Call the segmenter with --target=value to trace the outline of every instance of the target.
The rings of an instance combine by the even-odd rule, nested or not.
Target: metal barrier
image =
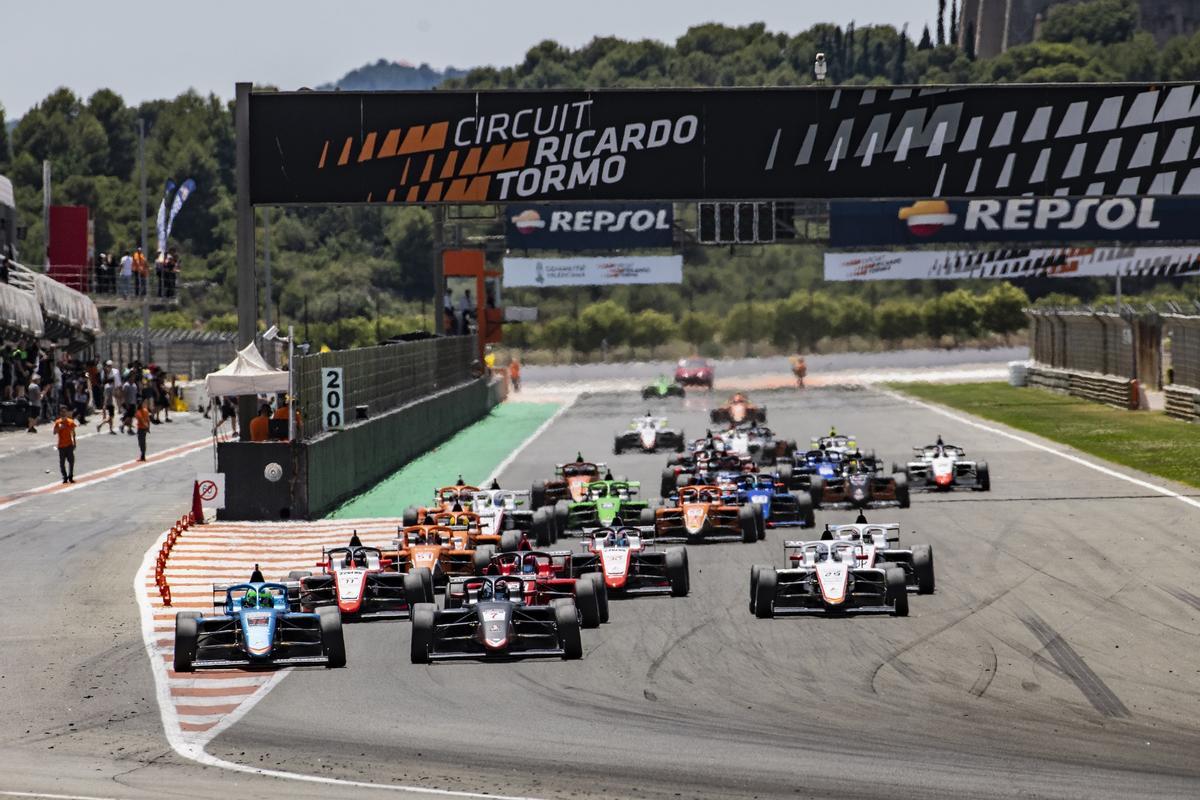
[[[1032,357],[1038,364],[1055,368],[1131,378],[1135,377],[1135,364],[1133,327],[1131,321],[1114,312],[1086,310],[1026,309],[1031,325]]]
[[[141,329],[126,329],[107,332],[97,337],[94,347],[96,357],[100,360],[112,359],[114,363],[124,365],[136,360],[144,364],[155,363],[170,374],[186,375],[192,378],[201,378],[229,363],[236,354],[236,335],[232,333],[166,329],[151,329],[149,353],[144,352],[143,333]]]
[[[1032,366],[1027,371],[1027,385],[1061,393],[1122,409],[1137,409],[1139,401],[1136,382],[1131,379],[1100,374],[1056,369],[1039,366]]]
[[[349,422],[356,407],[367,406],[369,416],[375,416],[447,388],[469,381],[477,375],[477,347],[474,335],[423,340],[296,357],[294,376],[296,397],[303,424],[303,438],[309,439],[320,433],[322,406],[321,369],[338,366],[343,370],[344,404]]]

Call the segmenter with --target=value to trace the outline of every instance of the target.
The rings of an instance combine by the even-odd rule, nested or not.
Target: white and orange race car
[[[580,577],[589,575],[601,576],[609,592],[620,594],[640,594],[667,593],[676,597],[686,596],[691,588],[686,547],[680,546],[658,549],[648,542],[640,528],[625,526],[617,526],[596,531],[584,545],[584,552],[570,554],[568,565],[573,575]]]
[[[696,543],[737,539],[749,543],[755,543],[760,537],[761,521],[760,512],[751,504],[740,505],[727,501],[728,495],[715,485],[691,485],[680,488],[674,496],[674,504],[654,509],[645,509],[639,521],[644,526],[653,525],[655,539]]]

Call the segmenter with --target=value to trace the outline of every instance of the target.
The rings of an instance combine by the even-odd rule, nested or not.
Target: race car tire
[[[672,597],[685,597],[690,591],[690,579],[687,552],[684,547],[672,547],[667,550],[665,556],[666,572],[670,583]]]
[[[680,429],[678,439],[674,449],[675,453],[680,453],[684,452],[686,445],[686,435],[682,428]]]
[[[990,479],[989,468],[987,462],[978,462],[976,466],[977,487],[976,488],[977,491],[990,491]]]
[[[792,488],[793,475],[794,469],[793,464],[789,463],[780,463],[776,462],[776,470],[779,481],[784,484],[787,488]]]
[[[599,600],[595,590],[595,584],[590,580],[577,580],[575,588],[575,602],[580,614],[583,628],[597,628],[601,623]]]
[[[639,513],[638,525],[642,527],[654,527],[656,523],[656,513],[654,508],[644,508]]]
[[[757,539],[761,540],[765,539],[766,531],[765,511],[761,505],[755,504],[751,506],[755,512],[758,530]]]
[[[346,652],[343,634],[341,614],[337,608],[331,607],[323,607],[318,610],[322,644],[327,660],[327,668],[340,668],[346,665]]]
[[[825,482],[823,477],[818,475],[811,475],[809,492],[813,509],[820,508],[824,497]]]
[[[744,543],[754,543],[758,541],[758,515],[755,509],[749,506],[740,506],[738,512],[738,520]]]
[[[655,395],[655,391],[648,387],[643,389],[641,395],[643,399],[652,399]]]
[[[696,478],[690,473],[685,473],[678,474],[675,478],[675,489],[677,490],[693,484]]]
[[[760,572],[765,568],[763,565],[752,565],[751,569],[750,578],[749,610],[751,614],[755,613],[757,584]]]
[[[287,578],[287,582],[297,582],[312,575],[311,571],[301,571],[295,570],[289,572]]]
[[[721,409],[714,409],[710,411],[710,421],[714,424],[720,424],[725,419],[726,415]]]
[[[903,472],[903,471],[897,462],[891,462],[891,471],[893,474],[896,473]]]
[[[791,492],[792,496],[794,497],[797,504],[799,518],[807,528],[815,527],[815,515],[811,495],[800,492]]]
[[[595,584],[597,597],[599,602],[600,614],[600,622],[603,624],[609,622],[609,610],[608,591],[602,575],[598,573],[590,573],[583,577],[589,579]]]
[[[909,609],[906,578],[903,569],[896,567],[885,568],[885,583],[887,591],[887,598],[893,605],[893,613],[897,616],[908,616]]]
[[[668,497],[675,488],[676,473],[673,468],[669,468],[664,469],[661,475],[660,490],[660,496],[664,498]]]
[[[673,395],[679,397],[685,397],[686,395],[685,389],[682,385],[674,384],[668,388],[668,396]]]
[[[778,580],[777,571],[772,567],[765,567],[757,573],[757,580],[755,584],[754,611],[756,617],[762,619],[774,618],[774,603]]]
[[[195,611],[181,611],[176,614],[175,637],[173,663],[174,672],[187,673],[194,671],[193,664],[196,653],[198,641],[200,613]]]
[[[423,602],[432,602],[431,598],[427,597],[425,589],[425,585],[420,575],[414,571],[404,575],[402,580],[405,599],[411,609],[415,604]]]
[[[477,576],[482,575],[489,565],[496,552],[494,545],[488,544],[484,544],[478,546],[474,552],[473,558],[474,570]]]
[[[565,535],[568,531],[568,527],[570,508],[570,504],[565,500],[560,500],[547,512],[553,514],[555,528],[561,533]]]
[[[520,532],[516,531],[502,533],[499,548],[499,552],[517,552],[520,548],[522,536]]]
[[[574,602],[569,599],[565,599],[556,602],[555,609],[558,636],[564,660],[574,660],[582,657],[582,646],[579,615]]]
[[[536,510],[546,504],[546,481],[540,480],[534,482],[531,487],[531,510]]]
[[[419,509],[415,506],[409,506],[403,511],[402,520],[404,527],[407,527],[420,524],[419,515]]]
[[[912,547],[912,565],[918,588],[919,594],[932,594],[935,590],[935,579],[933,549],[930,544],[919,544]]]
[[[543,508],[534,512],[531,530],[535,542],[538,547],[547,547],[553,544],[553,528],[554,522],[547,512],[547,509]]]
[[[423,594],[423,602],[435,602],[435,587],[438,582],[444,583],[448,582],[446,576],[439,570],[439,577],[435,578],[434,574],[429,568],[421,567],[413,571],[413,574],[417,575],[421,582]]]
[[[900,508],[905,509],[910,507],[910,497],[907,477],[902,473],[895,473],[893,477],[895,484],[895,495]]]
[[[411,661],[415,664],[427,664],[431,662],[430,651],[432,647],[436,606],[431,603],[421,603],[414,606],[411,613]]]
[[[622,455],[621,437],[614,437],[613,455]]]

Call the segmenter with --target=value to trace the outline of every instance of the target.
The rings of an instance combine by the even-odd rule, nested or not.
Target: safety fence
[[[342,368],[343,402],[348,421],[353,421],[358,414],[375,416],[472,379],[479,373],[476,339],[472,336],[436,338],[342,351],[334,351],[295,358],[294,386],[302,421],[313,420],[302,425],[304,439],[320,434],[323,396],[322,369]]]
[[[112,359],[115,364],[126,365],[135,360],[145,364],[155,363],[169,374],[199,378],[226,365],[236,356],[236,335],[232,333],[167,329],[151,329],[149,337],[149,351],[146,350],[144,335],[142,329],[121,329],[107,332],[98,336],[94,346],[94,356],[101,361]]]
[[[1026,311],[1031,323],[1031,335],[1032,357],[1037,364],[1062,370],[1114,375],[1132,378],[1134,365],[1133,328],[1130,321],[1113,312],[1084,310],[1030,309]]]

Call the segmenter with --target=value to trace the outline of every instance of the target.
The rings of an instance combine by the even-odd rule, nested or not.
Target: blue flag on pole
[[[167,238],[169,237],[175,220],[177,215],[190,194],[195,190],[196,185],[193,179],[189,178],[180,186],[173,201],[166,229]]]
[[[167,245],[167,201],[171,194],[175,191],[176,185],[173,180],[168,179],[166,183],[164,193],[157,213],[156,224],[157,244],[156,249],[159,254],[165,253]]]

